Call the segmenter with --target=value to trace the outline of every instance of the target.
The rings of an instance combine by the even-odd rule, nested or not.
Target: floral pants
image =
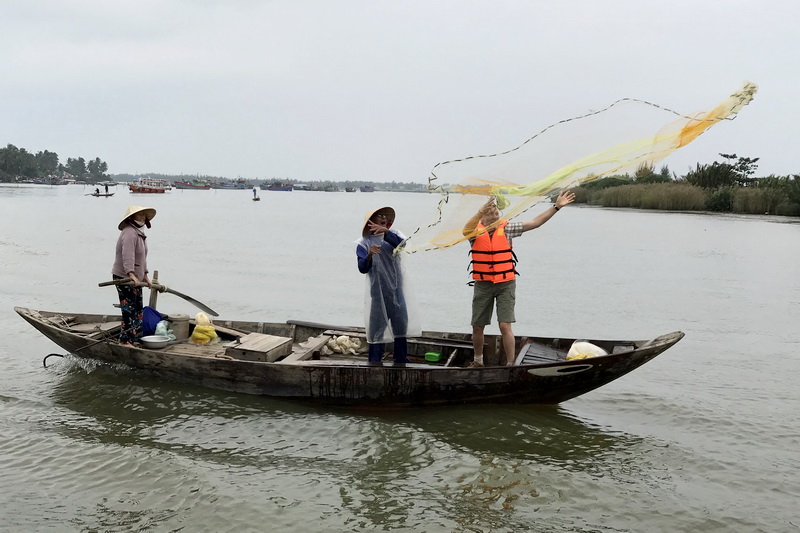
[[[124,285],[118,285],[116,286],[121,306],[122,318],[122,328],[119,339],[119,343],[130,343],[139,342],[143,333],[142,323],[143,313],[143,293],[142,286]],[[114,279],[124,279],[118,276],[114,276]]]

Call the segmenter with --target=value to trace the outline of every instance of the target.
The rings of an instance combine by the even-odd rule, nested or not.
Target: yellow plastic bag
[[[191,336],[191,341],[200,344],[207,344],[218,338],[213,324],[207,315],[201,312],[196,315],[195,320],[196,325]]]

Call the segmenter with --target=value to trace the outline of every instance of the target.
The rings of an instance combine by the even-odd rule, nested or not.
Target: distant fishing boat
[[[91,194],[87,194],[87,196],[100,197],[110,197],[114,195],[116,193],[89,193]]]
[[[140,178],[129,183],[129,190],[133,193],[163,193],[171,189],[171,185],[169,181],[165,179],[151,178]]]
[[[275,191],[292,191],[294,187],[292,184],[275,183],[269,184],[263,183],[259,186],[262,190]]]
[[[204,190],[208,190],[212,188],[210,184],[200,181],[195,180],[191,182],[181,181],[177,181],[173,182],[176,189],[187,189]]]
[[[216,182],[212,183],[211,188],[216,189],[230,189],[234,190],[251,189],[253,185],[242,179],[238,179],[240,180],[232,181]]]
[[[359,192],[373,192],[375,191],[374,187],[370,186],[361,186],[359,190],[361,191]]]

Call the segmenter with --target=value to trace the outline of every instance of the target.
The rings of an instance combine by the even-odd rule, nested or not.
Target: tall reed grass
[[[664,210],[689,211],[701,210],[705,209],[706,192],[702,188],[679,182],[672,183],[636,184],[613,187],[596,191],[588,191],[587,202],[594,205],[600,205],[608,207],[621,207]]]
[[[781,190],[769,188],[734,188],[731,208],[733,212],[738,213],[761,214],[774,214],[778,205],[786,201],[786,194]]]

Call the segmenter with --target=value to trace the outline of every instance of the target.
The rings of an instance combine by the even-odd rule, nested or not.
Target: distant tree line
[[[82,157],[74,158],[68,158],[65,164],[60,163],[58,154],[46,150],[35,153],[28,152],[25,148],[19,148],[9,143],[5,148],[0,148],[0,179],[5,182],[19,181],[20,178],[26,179],[43,178],[62,178],[68,174],[77,179],[84,180],[92,183],[106,180],[108,167],[107,163],[97,158],[87,161]]]
[[[575,189],[576,201],[609,207],[625,207],[649,209],[707,211],[758,214],[773,214],[791,216],[800,216],[800,175],[754,177],[759,158],[740,157],[735,154],[719,154],[722,160],[707,164],[699,164],[683,176],[671,174],[667,166],[663,166],[657,174],[653,166],[641,165],[632,176],[626,174],[588,180]]]
[[[388,191],[406,191],[422,192],[426,190],[424,184],[416,182],[378,182],[366,180],[327,180],[323,179],[313,180],[294,180],[287,177],[285,178],[253,179],[245,180],[255,186],[265,183],[273,185],[298,184],[308,185],[312,190],[338,190],[350,188],[358,188],[364,186],[371,186],[377,190]],[[190,175],[182,174],[178,175],[154,173],[144,173],[148,177],[168,180],[172,182],[177,181],[191,181],[196,180],[206,182],[218,182],[233,181],[226,177],[194,174]],[[110,175],[110,179],[122,182],[138,179],[139,175],[121,173]]]
[[[624,174],[598,178],[588,177],[580,186],[575,188],[576,201],[595,205],[670,210],[701,210],[723,212],[800,216],[800,174],[781,176],[754,177],[759,159],[720,153],[722,160],[707,164],[699,164],[682,177],[672,173],[665,164],[657,173],[653,165],[642,164],[632,175]],[[0,181],[9,182],[39,178],[61,179],[68,174],[77,179],[92,183],[107,180],[107,164],[98,158],[87,162],[83,157],[68,158],[65,164],[60,163],[58,154],[46,150],[34,153],[10,144],[0,149]],[[423,191],[426,187],[416,182],[377,182],[365,180],[303,180],[302,182],[325,191],[326,187],[341,188],[354,188],[372,185],[376,190],[399,191]],[[196,178],[223,181],[227,178],[209,176],[149,174],[147,175],[175,181]],[[251,180],[255,183],[299,183],[288,178],[282,179]],[[120,181],[128,181],[137,177],[129,174],[118,174],[111,177]]]

